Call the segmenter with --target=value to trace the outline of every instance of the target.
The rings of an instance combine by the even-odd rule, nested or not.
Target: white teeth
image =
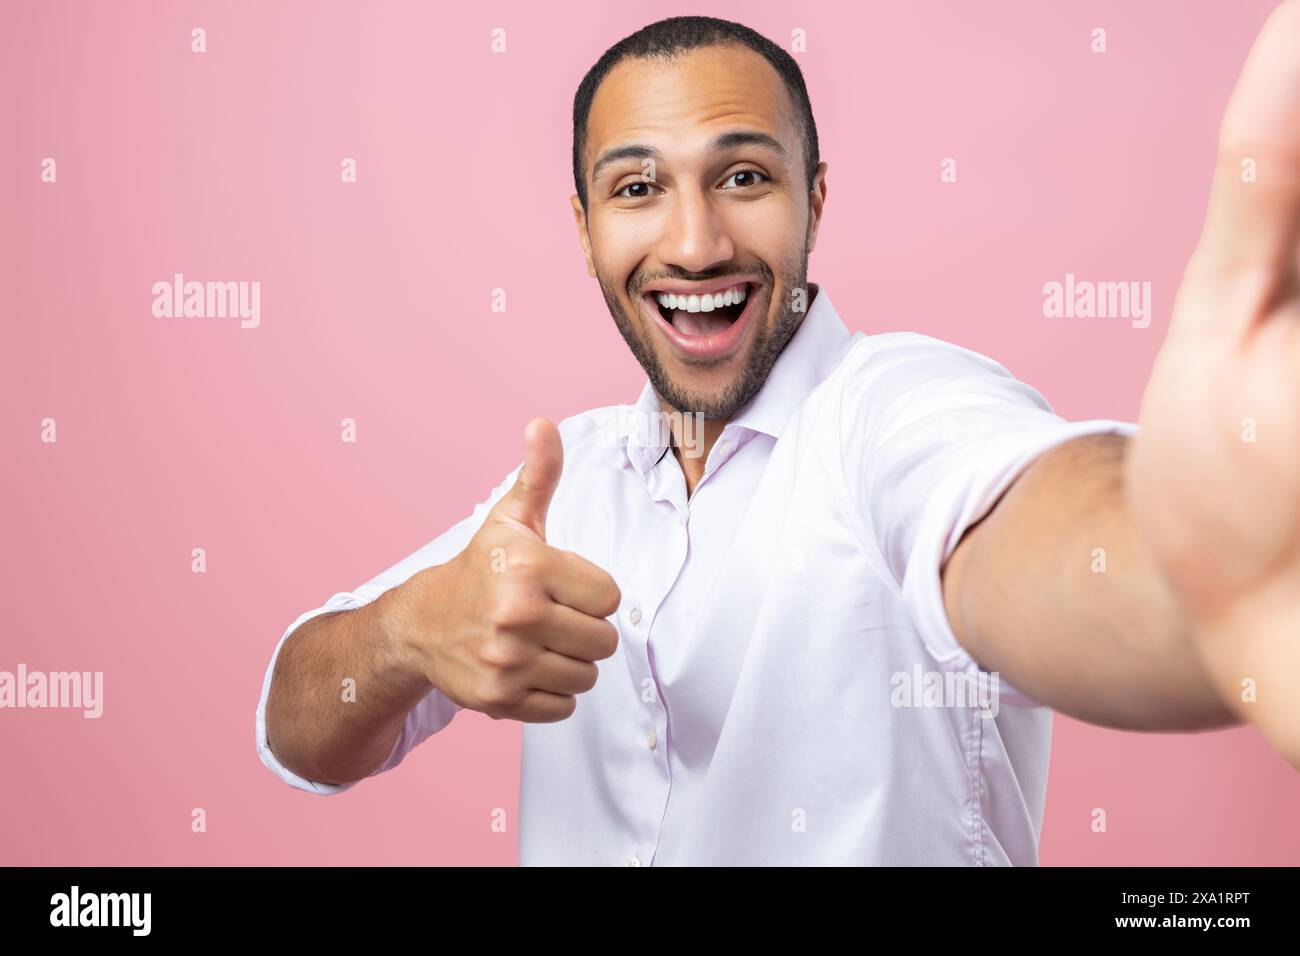
[[[693,313],[700,312],[709,312],[715,309],[742,303],[747,297],[747,287],[740,285],[720,292],[702,295],[694,294],[689,295],[660,292],[656,293],[656,298],[659,303],[670,310],[682,310]]]

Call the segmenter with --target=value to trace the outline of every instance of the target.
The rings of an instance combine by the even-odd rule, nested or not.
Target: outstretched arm
[[[1077,719],[1121,729],[1178,731],[1208,729],[1237,722],[1220,700],[1189,644],[1188,622],[1133,522],[1124,489],[1123,463],[1132,440],[1112,433],[1077,437],[1045,452],[1016,481],[984,519],[967,530],[943,570],[944,602],[956,637],[984,669],[995,671],[1039,702]]]
[[[977,660],[1065,712],[1110,725],[1162,729],[1209,727],[1235,720],[1251,720],[1288,760],[1300,768],[1300,377],[1300,285],[1296,280],[1300,206],[1300,2],[1289,0],[1272,13],[1251,52],[1223,119],[1206,223],[1176,299],[1171,324],[1142,402],[1138,431],[1127,446],[1110,438],[1071,442],[1032,465],[985,520],[967,532],[945,573],[945,604],[958,637]],[[1105,548],[1106,571],[1098,574],[1088,564],[1093,548]]]

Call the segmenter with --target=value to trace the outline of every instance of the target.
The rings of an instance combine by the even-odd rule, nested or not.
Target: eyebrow
[[[710,144],[708,148],[709,152],[718,152],[746,145],[763,147],[772,150],[788,164],[790,160],[787,152],[781,143],[769,134],[754,130],[737,130],[720,134]],[[593,166],[592,175],[593,182],[597,179],[602,169],[606,166],[624,159],[651,159],[657,162],[663,158],[659,150],[651,146],[639,144],[627,144],[612,148],[603,153]]]

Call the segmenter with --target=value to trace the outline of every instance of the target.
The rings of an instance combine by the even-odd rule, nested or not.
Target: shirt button
[[[625,866],[634,867],[638,867],[641,865],[639,859],[634,856],[628,858],[625,862]]]
[[[656,730],[652,729],[647,736],[647,744],[650,749],[655,749],[657,745],[657,734]]]
[[[632,625],[635,626],[639,625],[642,616],[639,606],[637,606],[632,608],[629,615],[629,619]]]

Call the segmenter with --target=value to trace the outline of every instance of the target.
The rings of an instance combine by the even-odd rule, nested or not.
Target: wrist
[[[420,636],[427,633],[427,626],[418,617],[418,610],[424,602],[418,599],[417,592],[422,590],[425,582],[418,580],[425,572],[421,572],[402,584],[383,593],[373,604],[379,644],[378,653],[381,668],[391,685],[402,688],[406,692],[422,695],[432,687],[433,682],[425,667],[425,655],[420,652]]]

